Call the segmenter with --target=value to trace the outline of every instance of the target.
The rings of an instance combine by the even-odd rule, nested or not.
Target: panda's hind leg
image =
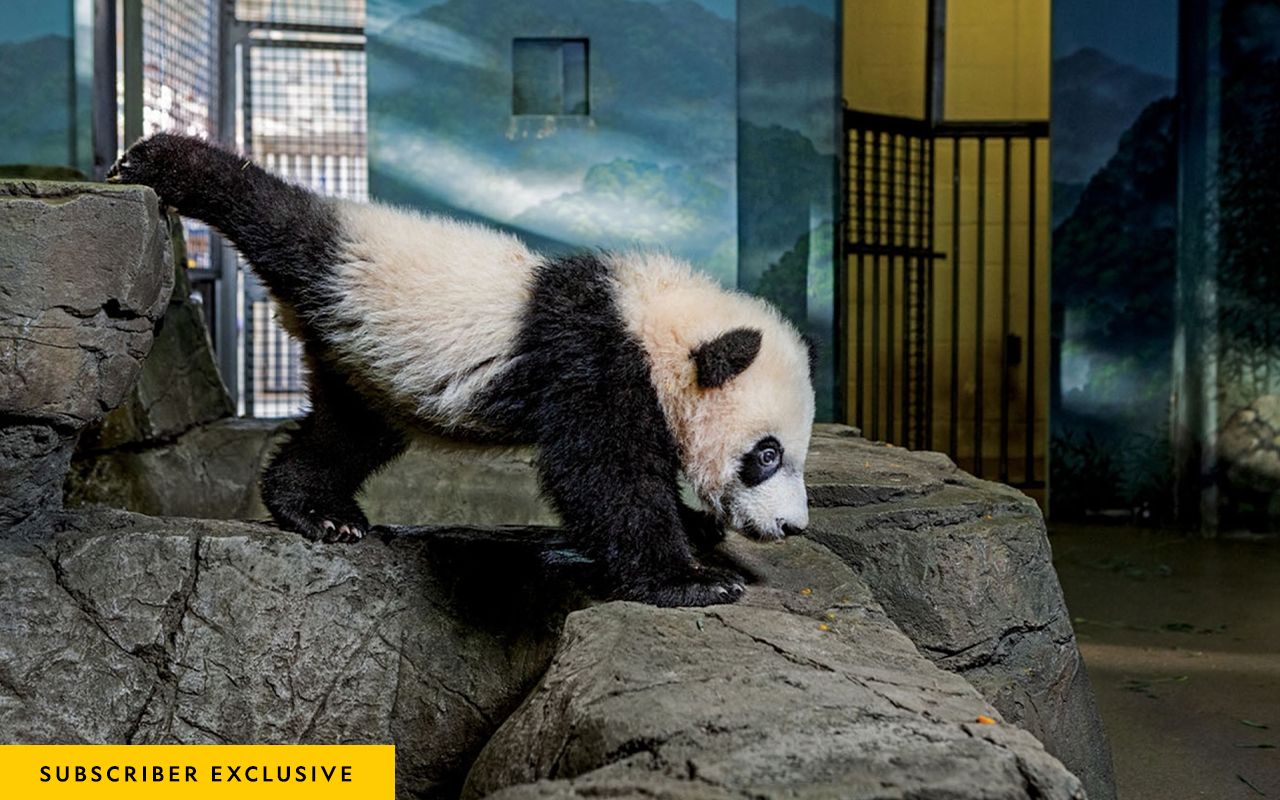
[[[366,478],[405,449],[405,436],[368,408],[362,398],[341,377],[313,364],[310,380],[311,412],[301,419],[298,427],[276,454],[260,480],[263,501],[279,525],[316,541],[343,542],[360,540],[371,526],[354,498]]]

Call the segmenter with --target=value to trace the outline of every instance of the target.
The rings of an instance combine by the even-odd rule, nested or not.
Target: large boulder
[[[107,510],[61,513],[48,537],[35,541],[0,540],[0,743],[395,743],[399,797],[456,797],[470,761],[537,680],[551,657],[564,615],[577,601],[573,589],[540,566],[543,541],[529,534],[448,530],[387,531],[354,547],[323,546],[257,523],[166,519]]]
[[[79,431],[119,404],[136,380],[172,291],[174,273],[167,230],[153,192],[145,188],[22,180],[0,182],[0,362],[0,535],[32,527],[43,513],[61,506],[63,481]]]
[[[1051,558],[1051,552],[1041,511],[1029,497],[1006,486],[973,478],[941,454],[915,452],[848,438],[849,429],[821,429],[813,440],[808,468],[812,505],[809,538],[824,545],[857,571],[891,619],[937,665],[964,677],[1011,722],[1031,732],[1082,780],[1092,799],[1105,800],[1116,797],[1110,751]]]
[[[673,787],[691,797],[764,792],[819,796],[1081,797],[1079,782],[1030,735],[1010,724],[964,680],[933,665],[898,631],[856,573],[825,548],[803,537],[766,545],[731,537],[719,554],[754,577],[740,606],[674,610],[618,602],[590,605],[578,588],[591,585],[590,567],[566,555],[554,529],[397,528],[349,546],[315,544],[257,523],[164,519],[106,510],[61,513],[44,539],[0,541],[0,741],[15,743],[395,743],[398,797],[456,798],[470,772],[466,794],[548,792],[624,796]]]
[[[785,608],[776,591],[751,594],[741,605],[700,609],[656,609],[614,602],[569,615],[556,657],[538,687],[489,742],[471,770],[463,798],[702,797],[892,798],[898,797],[1001,798],[1083,798],[1082,785],[1027,732],[998,721],[996,713],[964,680],[933,665],[887,620],[850,574],[840,587],[822,586],[822,610],[812,614]],[[820,586],[840,568],[828,563],[810,576]],[[756,555],[766,561],[784,549],[813,547],[797,541]]]

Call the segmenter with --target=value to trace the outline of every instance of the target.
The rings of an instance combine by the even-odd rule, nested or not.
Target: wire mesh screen
[[[143,95],[142,110],[143,133],[147,135],[163,131],[206,137],[213,133],[218,49],[217,0],[142,0]],[[211,269],[210,234],[206,224],[184,219],[187,235],[188,268]]]
[[[259,45],[250,50],[250,80],[249,151],[255,161],[267,169],[322,194],[360,200],[367,199],[366,86],[365,52],[359,50]]]
[[[363,201],[368,197],[366,118],[366,61],[361,40],[336,45],[329,39],[316,40],[305,33],[292,32],[285,38],[254,37],[247,53],[246,148],[255,162],[277,175],[325,195]],[[300,350],[270,313],[270,303],[265,297],[251,297],[246,334],[246,410],[256,417],[293,416],[306,410],[306,395],[301,379]],[[239,3],[238,8],[247,5],[277,21],[317,20],[318,10],[358,7],[362,23],[363,3]]]
[[[363,28],[365,19],[365,0],[235,0],[235,12],[238,19],[251,22],[302,25],[319,25],[336,27]]]

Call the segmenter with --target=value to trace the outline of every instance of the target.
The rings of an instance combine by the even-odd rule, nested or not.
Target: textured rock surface
[[[814,489],[809,536],[855,567],[885,611],[922,652],[940,666],[966,677],[1007,719],[1034,734],[1083,781],[1092,799],[1106,800],[1115,796],[1110,752],[1052,562],[1042,516],[1034,502],[1014,489],[970,477],[944,456],[861,442],[851,444],[834,427],[815,436],[809,461]]]
[[[63,480],[78,431],[118,404],[135,381],[172,288],[173,270],[167,233],[153,193],[145,188],[33,181],[0,181],[0,360],[0,532],[15,530],[35,515],[60,506]]]
[[[1225,476],[1230,485],[1271,495],[1280,489],[1280,395],[1262,395],[1248,406],[1232,415],[1224,425],[1218,437],[1217,448],[1225,468]]]
[[[400,796],[455,797],[470,760],[546,667],[571,593],[540,567],[537,547],[518,534],[417,530],[368,540],[355,547],[319,546],[260,524],[150,518],[122,512],[61,513],[57,532],[39,542],[0,541],[0,743],[396,743]]]
[[[236,407],[221,379],[201,306],[192,300],[181,221],[171,214],[168,219],[173,247],[175,268],[175,285],[158,334],[136,383],[123,402],[82,435],[79,451],[83,453],[154,441],[169,441],[198,425],[233,416]]]
[[[0,742],[395,743],[400,797],[456,797],[470,767],[473,794],[546,778],[559,780],[510,792],[650,791],[668,784],[688,792],[723,790],[733,796],[780,794],[860,796],[1071,797],[1079,784],[1032,736],[1005,724],[976,725],[978,715],[999,716],[965,680],[932,666],[895,627],[854,572],[824,547],[802,538],[765,546],[732,536],[721,555],[755,577],[742,605],[710,609],[668,610],[611,602],[575,614],[561,636],[564,613],[583,604],[576,588],[590,579],[583,566],[547,569],[544,554],[556,546],[553,530],[394,529],[354,546],[319,546],[261,524],[152,518],[123,512],[63,512],[47,538],[0,543]],[[495,732],[527,695],[523,709],[493,738]]]
[[[218,519],[266,518],[268,514],[257,491],[257,477],[292,421],[228,418],[193,427],[170,440],[153,441],[148,446],[132,446],[94,451],[82,448],[73,461],[66,485],[67,507],[109,506],[157,516],[185,516]],[[362,493],[362,504],[373,521],[383,524],[551,525],[559,520],[539,494],[532,448],[479,446],[439,439],[417,443],[401,458],[371,478]]]
[[[833,606],[828,624],[803,615],[750,606],[660,610],[617,602],[574,613],[568,618],[560,650],[540,685],[488,744],[471,771],[463,797],[660,796],[665,790],[687,797],[826,797],[1069,798],[1083,796],[1079,783],[1026,732],[1008,725],[978,723],[979,717],[995,713],[966,682],[923,659],[907,639],[871,607],[847,599]]]

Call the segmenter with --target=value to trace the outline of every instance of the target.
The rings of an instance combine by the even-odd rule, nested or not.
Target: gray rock
[[[822,497],[836,498],[811,512],[810,535],[855,568],[889,616],[928,658],[966,678],[1011,722],[1031,732],[1082,781],[1093,800],[1116,797],[1109,748],[1057,580],[1042,515],[1032,499],[1006,486],[978,480],[957,469],[947,457],[839,437],[837,428],[816,434],[809,461]],[[843,481],[854,485],[840,491],[829,486]]]
[[[707,609],[666,610],[625,603],[606,603],[563,618],[583,601],[575,588],[590,576],[545,565],[545,554],[558,547],[552,530],[389,529],[355,546],[320,546],[260,524],[153,518],[122,512],[63,512],[47,538],[0,543],[0,741],[15,743],[395,743],[399,797],[456,797],[470,767],[473,793],[540,779],[558,780],[512,792],[673,789],[694,796],[794,793],[877,797],[875,786],[958,797],[1071,797],[1079,785],[1031,736],[1006,724],[978,725],[978,715],[999,716],[964,680],[931,665],[894,626],[853,571],[819,544],[800,538],[767,545],[731,537],[722,555],[756,577],[742,605]]]
[[[1083,798],[1080,784],[1027,733],[1010,725],[978,723],[978,717],[995,713],[966,682],[921,658],[909,641],[872,608],[846,604],[833,607],[831,622],[762,607],[734,606],[703,609],[657,609],[625,603],[614,603],[570,614],[557,656],[536,690],[485,747],[470,774],[462,797],[522,798],[608,796],[863,798],[916,797],[981,798]]]
[[[66,505],[71,508],[114,507],[155,516],[182,516],[216,519],[268,518],[257,489],[259,473],[294,422],[286,420],[225,418],[192,427],[172,439],[92,451],[82,447],[71,464],[66,484]],[[558,518],[540,494],[531,447],[491,447],[433,438],[414,443],[405,455],[372,477],[362,491],[361,502],[372,521],[379,524],[502,525],[558,525]]]
[[[273,420],[227,418],[208,424],[195,426],[168,441],[152,442],[151,446],[121,447],[93,452],[82,447],[72,461],[66,482],[65,504],[70,508],[103,507],[121,508],[153,516],[177,516],[210,519],[267,518],[267,514],[256,491],[256,478],[290,423]]]
[[[1115,797],[1110,754],[1052,564],[1044,521],[1032,500],[1008,487],[971,478],[941,454],[913,452],[863,440],[846,427],[817,426],[807,469],[812,510],[810,538],[824,544],[860,573],[890,616],[928,658],[968,679],[1007,719],[1033,733],[1081,779],[1095,800]],[[111,465],[80,478],[78,485],[111,490],[93,498],[73,493],[75,501],[122,502],[132,509],[158,514],[266,516],[252,488],[274,426],[244,421],[200,427],[162,448],[100,457],[98,464]],[[484,448],[441,441],[415,450],[374,478],[366,492],[365,505],[373,520],[405,523],[552,524],[556,517],[538,497],[531,449]]]
[[[1229,487],[1271,495],[1280,490],[1280,395],[1261,395],[1248,406],[1231,415],[1217,436],[1217,451],[1222,462],[1225,481]]]
[[[146,188],[34,181],[0,181],[0,332],[0,481],[0,535],[30,526],[34,517],[61,504],[62,479],[78,432],[118,404],[136,379],[173,286],[173,271],[167,232],[160,219],[155,194]]]
[[[216,362],[201,305],[190,298],[190,284],[184,257],[175,259],[175,287],[153,346],[132,389],[121,404],[83,434],[77,460],[84,460],[85,454],[142,443],[167,442],[196,426],[234,416],[235,405],[223,382]],[[170,224],[178,229],[174,237],[175,254],[182,245],[181,227],[176,217],[170,217]]]
[[[551,657],[564,615],[577,595],[540,565],[541,542],[529,533],[419,529],[389,532],[351,547],[317,545],[259,524],[152,518],[121,512],[62,512],[56,532],[39,541],[0,540],[0,743],[395,743],[399,796],[456,797],[471,758],[534,684]]]

